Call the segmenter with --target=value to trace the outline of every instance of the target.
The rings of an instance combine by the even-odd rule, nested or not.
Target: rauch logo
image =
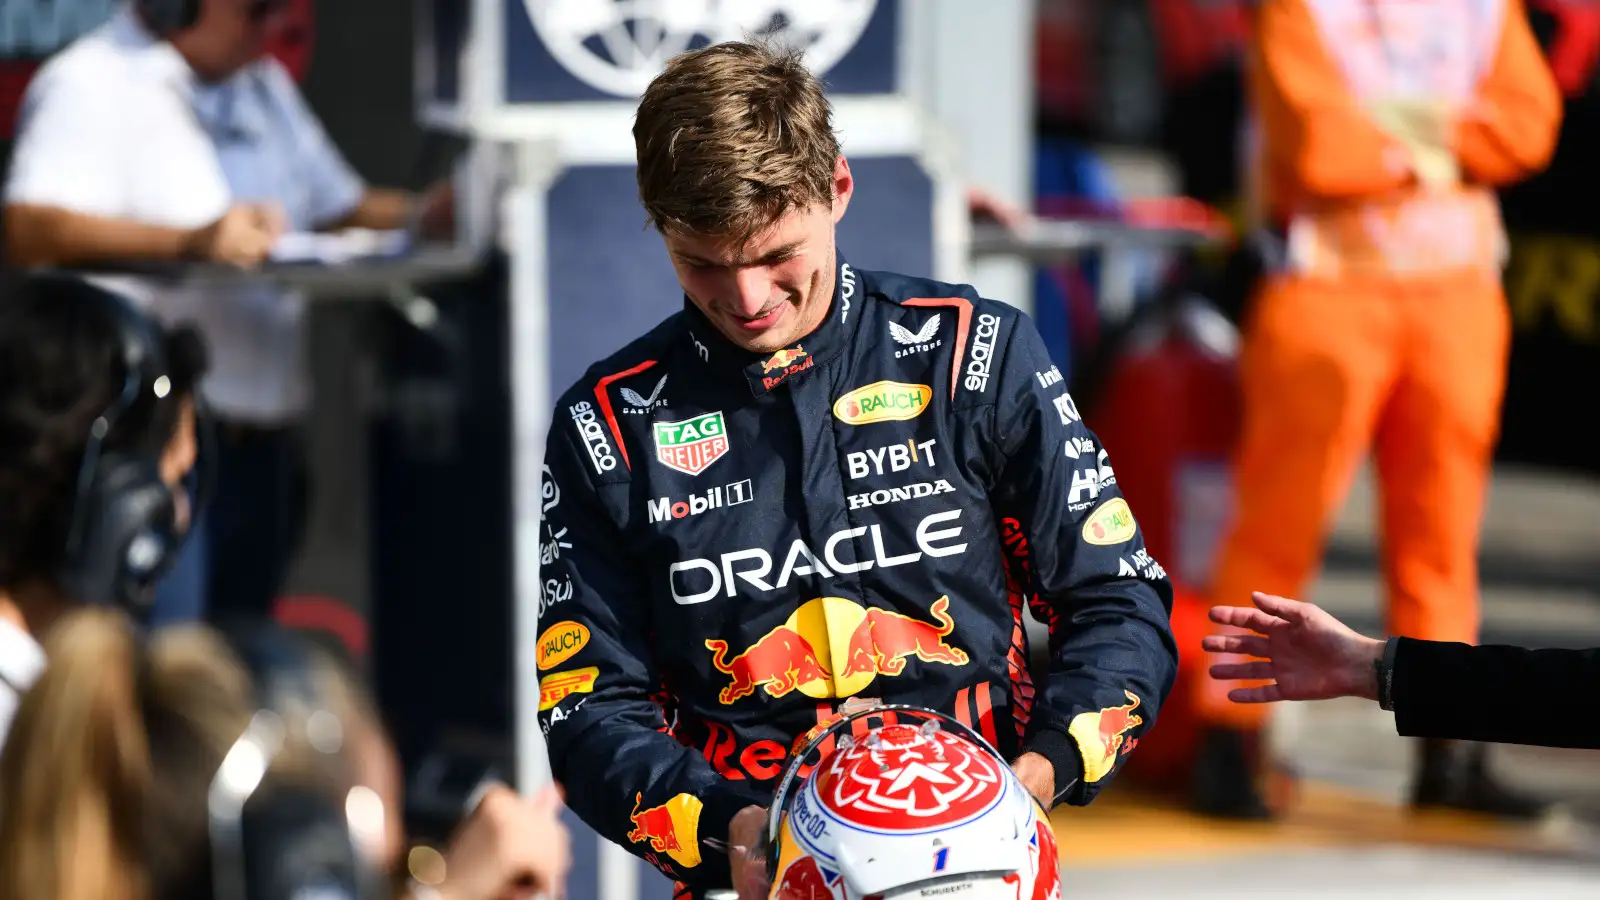
[[[915,385],[889,381],[881,381],[854,390],[842,396],[835,402],[833,410],[836,417],[847,424],[860,425],[883,421],[896,421],[914,419],[925,410],[932,396],[931,388],[926,385]]]

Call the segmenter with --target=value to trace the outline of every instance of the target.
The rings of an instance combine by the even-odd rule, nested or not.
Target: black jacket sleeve
[[[1533,650],[1508,646],[1480,646],[1399,638],[1394,656],[1391,695],[1398,733],[1409,736],[1577,748],[1600,749],[1600,649],[1576,650],[1553,649]]]
[[[1015,314],[995,406],[995,429],[1003,458],[993,497],[998,515],[1015,520],[1029,544],[1025,591],[1034,613],[1049,629],[1049,670],[1038,696],[1023,747],[1049,758],[1056,771],[1057,801],[1081,806],[1092,800],[1154,721],[1177,676],[1177,649],[1170,627],[1172,588],[1163,568],[1146,553],[1139,529],[1117,486],[1109,458],[1079,414],[1034,325],[1026,316]]]
[[[648,860],[671,878],[693,882],[727,878],[727,858],[704,842],[726,840],[729,821],[738,810],[757,801],[717,775],[701,754],[684,747],[671,734],[672,721],[657,697],[663,683],[649,648],[650,614],[642,567],[630,558],[619,527],[600,492],[609,489],[625,495],[628,484],[600,484],[569,420],[558,412],[547,444],[540,557],[543,590],[537,658],[541,688],[540,717],[554,776],[565,790],[567,803],[596,832]]]

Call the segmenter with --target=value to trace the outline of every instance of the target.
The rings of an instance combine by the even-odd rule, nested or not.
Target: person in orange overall
[[[1240,367],[1244,422],[1235,477],[1234,524],[1217,561],[1209,596],[1215,604],[1242,604],[1256,591],[1295,597],[1305,592],[1332,520],[1365,453],[1373,452],[1380,489],[1381,568],[1388,594],[1388,631],[1395,636],[1476,643],[1479,625],[1477,545],[1508,357],[1510,322],[1500,278],[1506,240],[1494,189],[1537,173],[1552,156],[1562,110],[1557,86],[1529,27],[1521,0],[1260,0],[1250,55],[1257,180],[1268,221],[1282,230],[1282,255],[1262,284],[1247,323]],[[1230,704],[1221,689],[1201,690],[1200,710],[1208,725],[1193,772],[1191,802],[1199,812],[1256,819],[1272,814],[1262,799],[1260,733],[1265,707]],[[1509,814],[1531,812],[1535,805],[1500,788],[1486,772],[1481,745],[1424,744],[1412,802]]]

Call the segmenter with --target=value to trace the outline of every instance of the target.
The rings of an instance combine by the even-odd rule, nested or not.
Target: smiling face
[[[665,236],[666,247],[685,295],[730,342],[750,352],[768,353],[796,342],[819,326],[828,313],[834,289],[836,261],[833,230],[847,207],[854,187],[847,162],[841,156],[834,171],[834,198],[831,205],[814,204],[784,213],[774,223],[745,241],[670,230]]]
[[[821,86],[797,51],[782,51],[751,43],[725,42],[676,56],[644,92],[633,124],[640,198],[651,221],[662,235],[685,294],[727,340],[752,353],[771,352],[791,344],[814,330],[826,317],[834,288],[834,228],[848,206],[854,183],[832,127],[831,109]]]

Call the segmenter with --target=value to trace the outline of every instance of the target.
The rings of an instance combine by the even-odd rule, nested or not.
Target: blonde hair
[[[804,66],[801,51],[730,41],[675,56],[651,83],[640,101],[634,126],[640,198],[653,225],[662,233],[689,233],[745,239],[767,228],[790,210],[833,201],[833,174],[841,151],[832,124],[832,110],[819,80]]]
[[[225,641],[209,628],[183,627],[160,632],[145,649],[123,616],[107,610],[83,610],[58,624],[46,642],[47,668],[38,683],[24,695],[0,759],[0,897],[34,900],[164,900],[210,892],[207,789],[225,754],[244,731],[256,708],[256,686]],[[303,739],[285,745],[268,777],[320,783],[342,777],[312,764]],[[361,703],[331,665],[317,678],[344,696],[333,703],[355,714]]]

